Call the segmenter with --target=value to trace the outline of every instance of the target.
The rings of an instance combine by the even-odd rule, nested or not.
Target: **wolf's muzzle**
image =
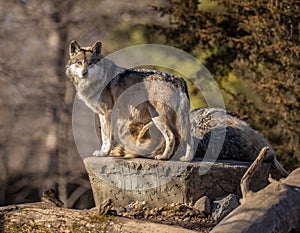
[[[82,78],[87,78],[88,76],[88,70],[84,70],[83,72],[82,70]]]

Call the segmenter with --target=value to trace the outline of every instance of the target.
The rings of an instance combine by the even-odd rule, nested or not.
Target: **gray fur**
[[[157,159],[170,159],[175,153],[175,148],[179,147],[182,156],[179,160],[186,161],[191,161],[193,154],[193,141],[189,131],[190,127],[189,116],[189,98],[185,81],[181,78],[168,73],[152,70],[146,70],[126,69],[118,66],[112,61],[105,58],[101,55],[102,44],[98,41],[89,47],[80,47],[76,41],[72,41],[69,46],[69,54],[70,58],[66,67],[66,74],[73,83],[77,91],[79,98],[85,102],[87,106],[100,116],[102,144],[101,149],[94,152],[94,156],[108,156],[111,151],[113,142],[118,139],[126,139],[122,146],[131,145],[137,155],[144,152],[141,147],[150,152],[148,156]],[[129,125],[137,125],[141,124],[148,127],[152,121],[160,133],[154,136],[158,138],[162,138],[166,141],[158,140],[156,141],[162,144],[156,146],[164,146],[164,150],[161,154],[161,148],[151,152],[148,148],[153,140],[149,140],[145,143],[136,144],[135,137],[130,134]],[[126,148],[118,151],[121,151],[126,155]]]
[[[259,133],[253,129],[244,121],[239,118],[236,114],[217,108],[200,108],[190,112],[191,133],[195,141],[196,152],[195,157],[201,157],[208,156],[206,158],[215,157],[215,154],[206,154],[209,143],[213,145],[212,153],[214,152],[214,147],[220,151],[218,158],[226,160],[230,159],[242,161],[254,161],[263,147],[267,146],[270,148],[266,156],[265,161],[273,161],[276,167],[284,177],[289,173],[279,164],[276,158],[275,152],[265,138]],[[221,134],[225,132],[225,140],[218,141],[218,134]],[[217,142],[210,142],[211,135],[214,131]]]

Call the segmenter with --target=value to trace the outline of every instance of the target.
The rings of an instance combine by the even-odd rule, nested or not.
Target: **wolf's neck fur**
[[[91,109],[97,112],[96,110],[99,106],[99,99],[104,89],[109,83],[115,77],[126,69],[116,65],[113,61],[103,58],[98,63],[94,65],[93,69],[89,70],[90,73],[88,78],[84,80],[78,85],[77,89],[78,97],[84,101]]]

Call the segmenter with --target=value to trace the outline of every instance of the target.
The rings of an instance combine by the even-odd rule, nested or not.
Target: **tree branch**
[[[245,202],[246,197],[252,194],[252,192],[253,191],[249,190],[249,186],[251,179],[261,164],[266,154],[269,149],[269,147],[263,147],[255,161],[254,161],[245,173],[242,178],[240,184],[242,195],[242,199],[240,200],[241,204]]]

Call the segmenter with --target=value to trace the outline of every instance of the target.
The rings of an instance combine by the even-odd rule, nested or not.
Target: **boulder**
[[[212,204],[212,217],[218,222],[221,220],[233,210],[239,206],[239,199],[237,195],[233,194],[231,194],[221,197],[215,199]]]
[[[84,163],[89,175],[95,201],[97,207],[106,200],[111,199],[115,207],[121,207],[137,201],[141,202],[146,201],[148,207],[156,207],[164,204],[179,203],[193,204],[201,197],[206,196],[211,200],[223,195],[231,194],[241,195],[240,186],[240,182],[241,178],[251,163],[249,162],[225,161],[194,161],[190,162],[170,161],[165,161],[146,159],[142,158],[130,159],[107,157],[88,157],[84,159]],[[270,167],[270,163],[263,163],[254,176],[250,186],[251,190],[256,191],[261,189],[268,184],[267,180]]]
[[[260,191],[253,193],[246,197],[243,204],[242,204],[223,219],[210,233],[221,233],[225,232],[238,233],[256,233],[260,232],[269,233],[273,233],[300,232],[300,168],[296,168],[286,179],[280,181],[273,180],[270,184]]]
[[[196,209],[202,213],[206,214],[204,215],[209,215],[211,212],[211,207],[209,198],[206,196],[204,196],[202,197],[195,202],[194,207]]]

